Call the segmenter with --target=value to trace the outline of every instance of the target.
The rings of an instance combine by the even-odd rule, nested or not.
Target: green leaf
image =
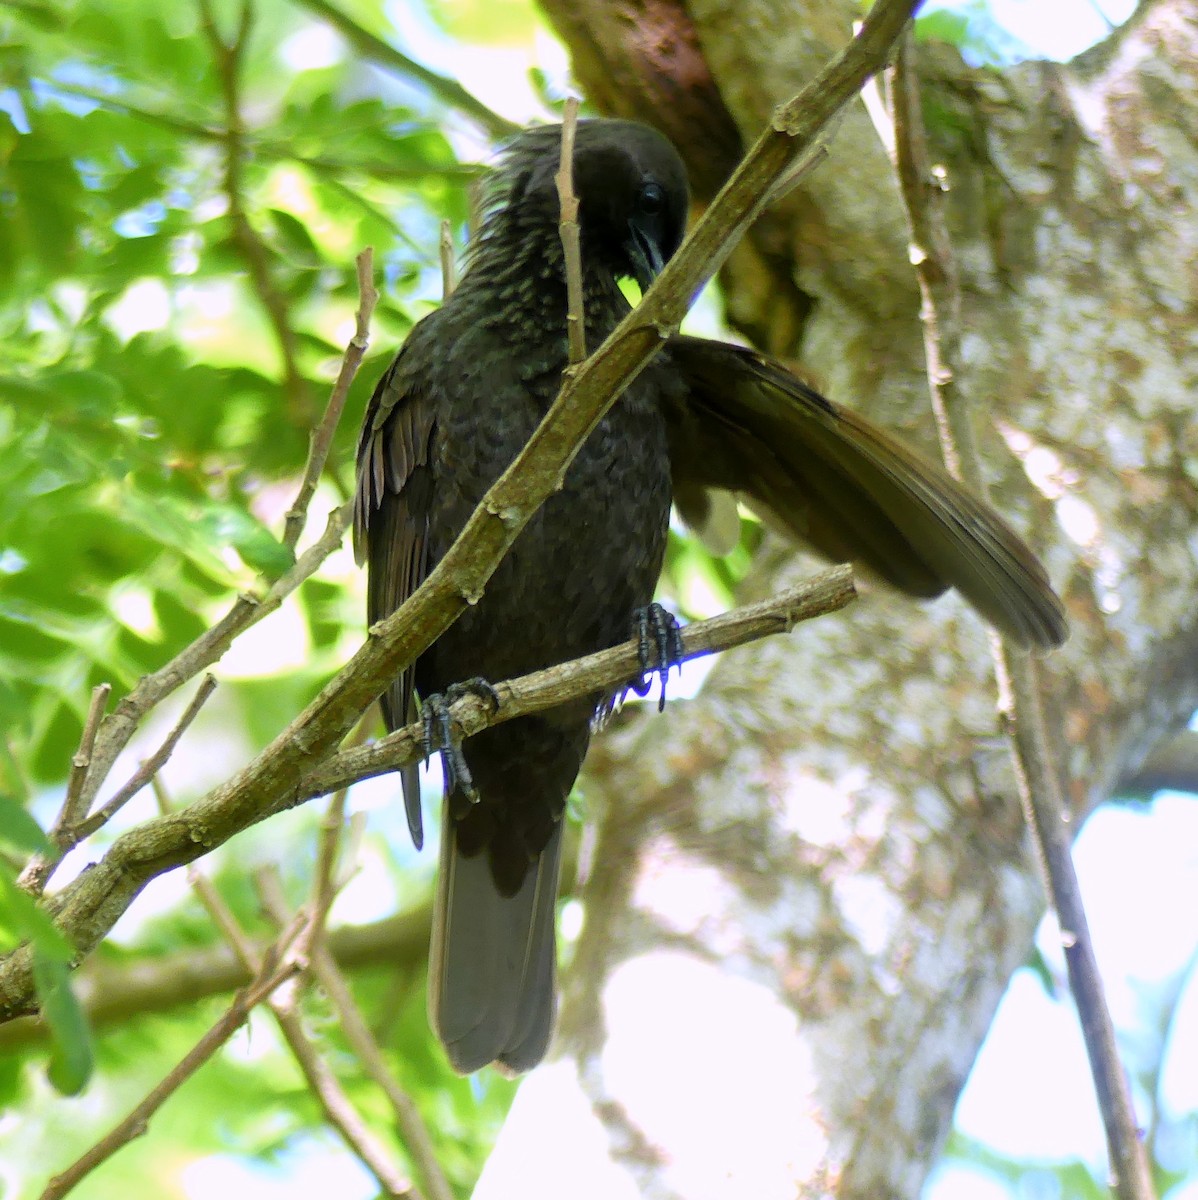
[[[76,1095],[85,1087],[93,1072],[94,1058],[90,1029],[84,1012],[71,986],[69,965],[35,947],[33,957],[33,975],[43,1017],[50,1031],[52,1046],[47,1072],[48,1080],[62,1095]]]
[[[915,26],[916,37],[920,40],[936,40],[955,46],[961,46],[965,40],[970,23],[969,17],[958,12],[941,9],[917,18]]]
[[[19,852],[30,853],[42,852],[50,850],[51,844],[40,826],[22,805],[11,797],[0,795],[0,842]]]
[[[65,963],[70,961],[74,952],[70,944],[38,902],[18,886],[7,868],[0,865],[0,925],[4,930],[11,948],[23,941],[29,940],[45,957]]]
[[[218,542],[231,544],[249,567],[264,574],[269,579],[277,578],[294,564],[294,554],[284,546],[259,522],[248,513],[230,506],[212,509],[206,514],[204,522]]]

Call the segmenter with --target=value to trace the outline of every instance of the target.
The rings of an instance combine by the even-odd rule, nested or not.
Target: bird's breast
[[[477,673],[496,681],[613,645],[628,636],[632,611],[651,600],[664,555],[670,500],[670,476],[665,427],[651,374],[638,379],[593,430],[567,471],[562,485],[531,518],[477,603],[428,651],[424,685],[440,687]],[[433,559],[442,557],[485,492],[525,444],[557,389],[557,373],[542,390],[514,380],[488,388],[475,383],[439,400],[433,451],[434,486],[429,529]]]

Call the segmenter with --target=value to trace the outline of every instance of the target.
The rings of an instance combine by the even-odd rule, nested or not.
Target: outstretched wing
[[[435,422],[435,405],[412,366],[407,344],[379,381],[369,403],[358,446],[354,522],[355,558],[368,566],[368,620],[372,624],[393,613],[419,586],[428,572],[428,521],[432,484],[429,461]],[[380,699],[387,728],[398,729],[416,718],[414,664],[404,669]],[[407,821],[415,844],[420,849],[423,839],[418,766],[414,765],[401,771]]]
[[[825,399],[775,362],[739,346],[677,335],[667,349],[685,387],[674,405],[667,406],[675,494],[683,508],[701,501],[702,488],[715,487],[741,493],[751,505],[766,509],[800,539],[833,560],[862,562],[902,592],[930,598],[953,586],[992,624],[1022,646],[1046,649],[1061,644],[1068,634],[1064,610],[1036,556],[989,505],[866,419]]]

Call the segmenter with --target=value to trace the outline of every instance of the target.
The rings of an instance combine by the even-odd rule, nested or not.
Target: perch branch
[[[676,329],[698,289],[723,264],[734,240],[757,213],[775,181],[814,143],[829,122],[883,64],[919,0],[877,0],[854,39],[790,102],[782,106],[641,302],[566,383],[523,451],[490,489],[457,540],[415,593],[392,615],[372,628],[363,647],[276,739],[239,772],[184,811],[156,819],[119,837],[95,866],[72,883],[53,904],[54,915],[82,957],[94,947],[152,877],[199,856],[242,829],[295,802],[301,781],[330,753],[398,671],[431,644],[483,590],[505,553],[540,504],[553,492],[583,441],[622,391]],[[35,1000],[29,949],[26,945],[0,960],[0,1020],[30,1011]]]

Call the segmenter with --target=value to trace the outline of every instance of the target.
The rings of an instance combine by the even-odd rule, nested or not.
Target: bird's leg
[[[421,715],[423,726],[422,744],[426,763],[433,753],[440,753],[447,794],[457,789],[472,803],[477,803],[479,798],[470,770],[462,752],[460,739],[454,738],[449,710],[453,703],[467,695],[474,695],[486,701],[497,711],[500,703],[498,693],[488,681],[480,677],[474,677],[463,682],[452,684],[442,693],[434,693],[421,698]]]
[[[632,632],[638,643],[638,654],[643,677],[629,685],[640,697],[647,695],[652,685],[652,678],[655,674],[662,683],[657,711],[664,711],[668,677],[671,667],[681,666],[684,650],[680,628],[675,616],[656,601],[634,611],[632,622]]]

